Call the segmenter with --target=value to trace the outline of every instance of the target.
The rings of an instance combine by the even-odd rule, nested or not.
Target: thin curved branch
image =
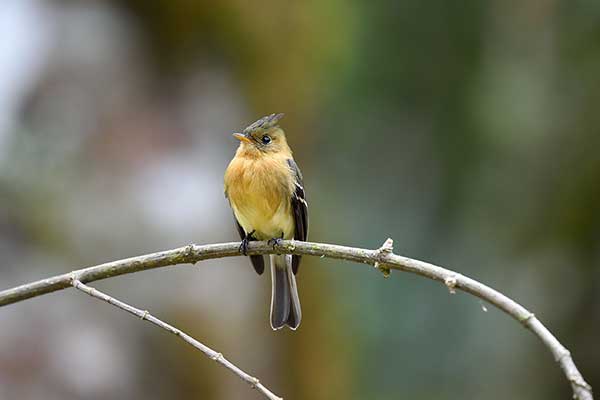
[[[148,311],[143,311],[110,296],[92,287],[86,285],[82,283],[74,276],[72,282],[73,287],[97,299],[105,301],[110,304],[139,318],[147,321],[179,337],[184,341],[202,352],[211,359],[217,362],[235,374],[270,400],[284,400],[277,396],[261,384],[259,380],[240,369],[228,360],[220,353],[203,344],[189,335],[150,314]]]
[[[266,242],[250,242],[247,253],[253,255],[278,253],[319,256],[374,265],[386,275],[391,269],[414,273],[430,279],[442,282],[452,291],[461,290],[488,302],[508,314],[536,335],[550,351],[562,369],[570,384],[575,398],[581,400],[593,400],[591,387],[585,381],[575,365],[569,352],[539,320],[530,311],[501,293],[475,280],[450,270],[424,262],[392,254],[392,242],[388,239],[380,249],[374,250],[311,242],[283,241],[275,248]],[[2,306],[70,287],[73,273],[84,283],[139,271],[172,265],[192,263],[209,259],[239,256],[239,242],[204,245],[190,245],[176,249],[125,259],[83,269],[34,282],[0,292],[0,306]]]

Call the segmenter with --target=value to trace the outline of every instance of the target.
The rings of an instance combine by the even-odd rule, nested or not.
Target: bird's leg
[[[283,232],[282,232],[280,237],[276,238],[269,239],[267,243],[273,246],[273,249],[277,248],[276,247],[281,245],[283,240]]]
[[[246,234],[246,235],[242,240],[238,250],[245,256],[247,256],[248,245],[250,241],[254,240],[256,239],[252,236],[255,232],[255,229],[251,232]]]

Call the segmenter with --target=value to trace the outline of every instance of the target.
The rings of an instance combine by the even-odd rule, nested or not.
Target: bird
[[[302,174],[294,159],[283,130],[277,124],[284,114],[276,113],[261,118],[233,136],[241,142],[224,175],[224,192],[233,211],[236,226],[241,238],[240,251],[247,256],[248,242],[266,240],[275,247],[282,240],[295,240],[306,241],[308,236],[308,205],[306,200]],[[296,277],[301,259],[299,255],[269,255],[272,282],[270,316],[271,329],[277,330],[286,326],[294,331],[299,327],[302,316],[296,281]],[[263,255],[251,255],[250,260],[256,272],[260,275],[264,272],[265,264]]]

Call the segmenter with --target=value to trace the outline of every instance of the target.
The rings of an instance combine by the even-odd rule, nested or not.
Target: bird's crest
[[[265,130],[276,126],[278,122],[284,115],[283,113],[275,113],[270,115],[263,117],[258,120],[244,129],[243,132],[245,134],[251,133],[259,129]]]

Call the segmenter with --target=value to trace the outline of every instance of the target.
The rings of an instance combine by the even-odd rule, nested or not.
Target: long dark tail
[[[297,329],[301,321],[301,310],[295,277],[292,271],[292,255],[271,255],[270,258],[272,282],[271,317],[271,327],[275,330],[280,329],[286,325],[293,330]]]

